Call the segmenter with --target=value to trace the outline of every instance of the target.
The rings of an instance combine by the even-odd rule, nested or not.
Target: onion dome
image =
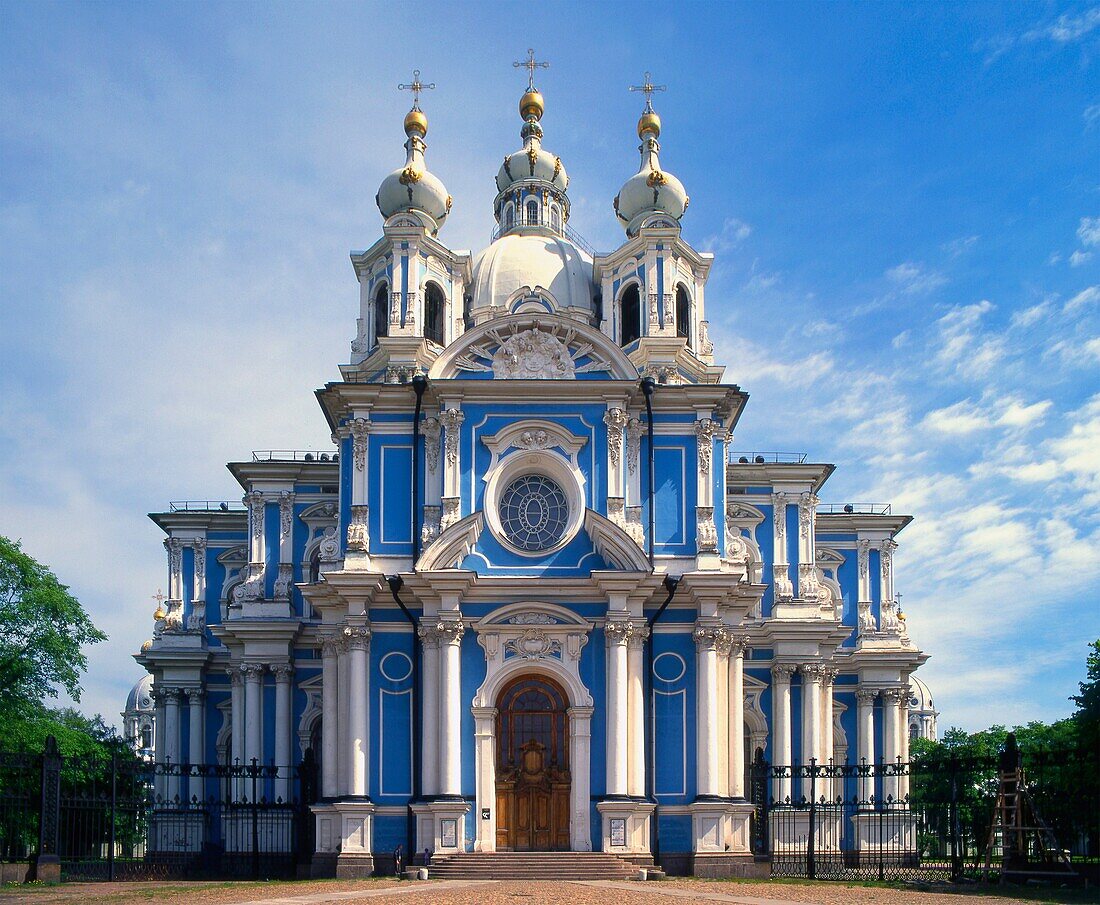
[[[626,229],[628,236],[634,236],[643,225],[673,225],[669,219],[678,223],[687,208],[689,199],[683,185],[675,176],[661,168],[658,156],[659,148],[658,138],[661,127],[660,119],[647,98],[646,106],[638,124],[638,135],[642,142],[640,147],[641,161],[639,171],[626,182],[614,200],[616,215]]]
[[[426,145],[424,141],[428,127],[427,118],[416,102],[404,119],[404,128],[407,138],[405,145],[407,156],[405,166],[389,174],[382,182],[375,199],[380,211],[386,220],[402,212],[413,214],[434,235],[442,225],[450,211],[452,200],[442,182],[427,169],[425,159]]]
[[[539,123],[544,112],[544,103],[541,93],[531,88],[524,94],[520,102],[520,112],[525,122],[520,133],[524,144],[523,148],[505,157],[496,178],[497,192],[504,193],[525,183],[547,183],[559,192],[565,192],[568,184],[568,177],[560,158],[541,148],[543,130]]]
[[[153,675],[147,674],[140,679],[132,688],[127,698],[125,711],[154,711],[152,696]],[[141,649],[146,650],[150,642],[146,642]]]

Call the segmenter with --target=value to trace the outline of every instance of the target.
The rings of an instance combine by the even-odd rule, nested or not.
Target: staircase
[[[517,879],[550,880],[629,880],[637,877],[638,867],[609,853],[599,852],[501,852],[495,853],[473,852],[433,858],[429,868],[429,878],[434,879]]]

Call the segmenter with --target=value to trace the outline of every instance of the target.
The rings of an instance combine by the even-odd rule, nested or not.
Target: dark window
[[[687,292],[683,285],[678,285],[676,291],[676,330],[677,336],[687,339],[689,348],[691,347],[691,302]]]
[[[539,211],[538,204],[535,200],[531,200],[526,203],[526,209],[527,225],[537,225],[539,218]]]
[[[623,292],[620,301],[620,325],[621,345],[625,346],[639,339],[641,335],[641,303],[639,289],[637,284],[633,284]]]
[[[426,290],[425,305],[425,323],[424,334],[426,338],[435,342],[440,345],[444,344],[443,328],[445,300],[442,290],[433,283],[429,283]]]
[[[388,286],[383,284],[378,290],[375,296],[374,303],[375,333],[376,339],[388,335],[389,317],[389,298]]]
[[[311,555],[309,563],[309,583],[313,584],[318,583],[320,575],[321,556],[319,546]]]
[[[506,229],[511,229],[514,224],[514,208],[510,203],[506,208],[504,221]]]
[[[153,746],[152,728],[147,726],[141,729],[141,748],[145,750],[150,750]]]

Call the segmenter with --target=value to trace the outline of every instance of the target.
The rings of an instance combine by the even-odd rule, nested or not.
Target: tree
[[[24,552],[19,542],[0,536],[0,718],[40,708],[46,698],[55,697],[62,688],[76,701],[80,696],[80,677],[88,665],[81,646],[106,640],[106,635],[95,627],[79,602],[49,569]]]
[[[1100,639],[1089,645],[1090,651],[1086,661],[1087,679],[1079,684],[1080,694],[1069,698],[1078,706],[1073,718],[1076,722],[1082,746],[1089,750],[1100,750]]]

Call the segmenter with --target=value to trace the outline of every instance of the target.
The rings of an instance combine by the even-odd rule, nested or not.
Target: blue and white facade
[[[747,764],[759,748],[773,764],[907,759],[909,676],[927,657],[909,641],[894,593],[892,560],[907,517],[818,504],[834,465],[731,454],[732,436],[749,398],[715,362],[707,331],[705,290],[713,256],[693,249],[680,233],[688,195],[658,161],[660,121],[648,104],[639,125],[642,164],[614,201],[626,240],[610,254],[591,254],[571,232],[565,165],[542,146],[543,97],[531,87],[521,102],[523,148],[507,156],[496,178],[494,242],[475,255],[450,249],[437,237],[452,201],[425,163],[427,119],[416,105],[405,119],[407,160],[378,190],[383,235],[351,260],[361,290],[356,334],[339,378],[316,393],[336,446],[326,455],[264,454],[228,466],[243,488],[245,506],[178,506],[152,517],[168,536],[169,594],[138,660],[154,675],[157,759],[206,763],[240,760],[292,767],[311,749],[321,765],[321,797],[315,805],[317,868],[349,875],[370,871],[374,855],[404,843],[412,810],[417,848],[442,852],[537,848],[611,851],[645,862],[657,832],[662,855],[698,865],[748,856]],[[288,773],[281,770],[268,794],[287,795]]]

